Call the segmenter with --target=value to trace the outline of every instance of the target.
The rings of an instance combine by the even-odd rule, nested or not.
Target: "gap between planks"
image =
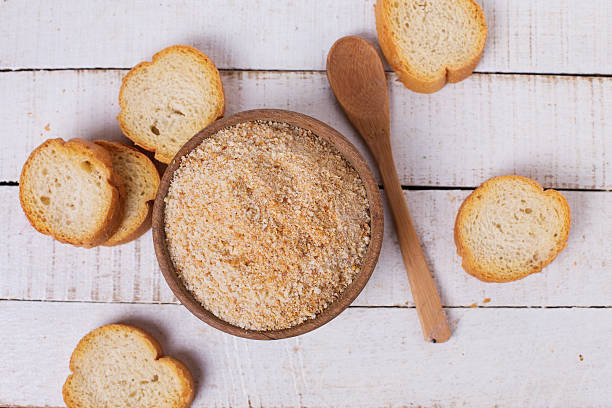
[[[497,71],[483,71],[475,70],[472,74],[489,75],[529,76],[547,76],[599,78],[612,78],[612,74],[588,73],[583,73],[545,72],[541,72],[519,71],[515,72]],[[0,73],[35,72],[75,71],[128,71],[132,68],[126,67],[70,67],[54,68],[32,67],[33,68],[0,69]],[[230,68],[217,68],[221,72],[236,72],[259,73],[300,73],[305,74],[326,73],[325,70],[274,69],[252,69]],[[393,70],[388,69],[384,71],[388,74],[394,73]]]
[[[434,190],[445,191],[451,191],[455,190],[460,191],[471,191],[477,188],[473,186],[422,186],[406,185],[402,185],[401,188],[405,191],[430,191]],[[598,189],[574,188],[555,188],[555,190],[560,191],[587,192],[612,192],[612,190]],[[0,187],[4,186],[9,187],[19,187],[19,181],[0,181]],[[384,185],[379,185],[379,190],[384,190]]]
[[[79,300],[55,300],[33,299],[0,298],[0,302],[24,302],[47,303],[87,304],[98,304],[102,305],[106,304],[129,305],[159,305],[182,306],[181,302],[147,302],[119,301],[101,301]],[[612,309],[612,305],[587,306],[573,305],[560,305],[554,306],[536,305],[514,306],[494,305],[490,306],[480,305],[442,305],[443,309]],[[348,309],[416,309],[415,305],[350,305]]]

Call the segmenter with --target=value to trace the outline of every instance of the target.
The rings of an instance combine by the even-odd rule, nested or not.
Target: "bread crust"
[[[483,28],[481,32],[481,44],[477,50],[476,48],[469,58],[457,65],[444,67],[437,76],[430,78],[418,75],[411,67],[409,61],[401,56],[398,45],[393,41],[393,37],[386,13],[386,12],[392,8],[391,0],[377,0],[375,6],[376,27],[380,46],[382,51],[390,65],[397,75],[399,80],[409,89],[416,92],[428,94],[433,93],[441,89],[447,82],[451,83],[455,83],[465,79],[470,76],[480,61],[483,52],[488,29],[485,20],[484,13],[478,4],[473,0],[461,0],[468,2],[477,10],[481,25]]]
[[[513,281],[521,279],[531,274],[540,272],[555,259],[557,255],[565,249],[569,236],[569,232],[571,224],[571,211],[568,203],[564,196],[555,190],[551,189],[545,191],[540,184],[533,180],[526,177],[515,175],[507,175],[489,179],[471,193],[464,201],[459,209],[455,223],[454,230],[454,239],[458,254],[462,259],[462,267],[466,272],[482,281],[501,283]],[[516,181],[528,184],[534,188],[537,192],[550,197],[561,204],[563,211],[563,227],[557,241],[554,252],[546,259],[537,266],[516,273],[511,277],[496,275],[479,264],[467,247],[464,245],[465,239],[461,231],[461,226],[465,221],[468,210],[477,205],[478,196],[486,193],[493,188],[495,184],[507,181]]]
[[[151,62],[148,61],[142,62],[133,67],[122,80],[119,95],[119,105],[121,109],[117,118],[120,127],[125,136],[144,149],[155,153],[155,159],[163,163],[168,164],[174,156],[167,155],[163,152],[158,152],[156,146],[149,143],[137,134],[130,131],[122,114],[127,105],[124,96],[125,89],[131,78],[137,75],[140,71],[149,66],[155,64],[158,59],[168,54],[175,53],[186,53],[196,56],[201,63],[206,66],[208,70],[216,73],[213,85],[219,98],[218,109],[215,113],[211,122],[222,117],[225,111],[225,95],[219,72],[214,64],[206,54],[193,47],[185,45],[173,45],[162,50],[153,55]]]
[[[171,357],[161,357],[158,361],[168,366],[179,380],[181,384],[181,397],[180,401],[175,408],[183,408],[189,406],[193,400],[195,392],[194,391],[194,382],[190,371],[182,362]]]
[[[80,359],[84,358],[89,345],[96,336],[104,335],[108,332],[119,334],[128,333],[143,339],[149,355],[151,359],[167,366],[177,378],[181,385],[181,394],[180,399],[170,408],[187,408],[192,401],[194,396],[194,384],[192,376],[188,368],[181,362],[171,357],[162,357],[163,353],[163,349],[157,340],[147,332],[139,328],[133,326],[122,324],[108,324],[95,329],[84,336],[77,345],[71,356],[69,366],[71,372],[73,373],[77,370],[76,362]],[[62,388],[62,396],[68,408],[91,408],[79,405],[72,397],[73,390],[72,385],[74,374],[70,374],[67,378]]]
[[[85,140],[76,138],[65,141],[60,138],[47,140],[31,153],[23,167],[20,178],[20,203],[25,214],[32,226],[38,231],[44,234],[49,235],[60,242],[88,248],[94,247],[103,243],[113,234],[119,226],[123,212],[123,198],[125,194],[123,181],[113,170],[110,154],[103,148]],[[76,155],[86,156],[95,166],[98,171],[102,171],[109,188],[110,200],[110,205],[102,223],[86,239],[82,239],[61,235],[53,231],[52,226],[37,220],[32,209],[27,200],[29,192],[29,175],[33,160],[37,154],[54,145],[58,148],[73,150]]]
[[[114,246],[126,243],[138,238],[146,232],[151,227],[151,218],[153,203],[158,186],[160,182],[160,177],[157,169],[152,161],[145,155],[137,149],[122,143],[102,140],[98,140],[93,143],[109,151],[111,155],[115,152],[129,152],[135,156],[147,173],[147,179],[151,181],[154,186],[151,195],[142,197],[142,200],[138,216],[126,230],[125,232],[118,231],[101,245],[107,246]],[[126,215],[124,210],[122,219],[119,225],[121,226]],[[125,197],[130,193],[126,192]]]

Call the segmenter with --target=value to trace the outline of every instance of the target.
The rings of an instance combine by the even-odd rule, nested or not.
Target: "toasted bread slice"
[[[377,0],[375,7],[376,25],[380,46],[387,60],[405,86],[413,91],[423,93],[433,93],[442,88],[446,82],[458,82],[470,76],[480,60],[484,47],[487,34],[487,27],[483,11],[474,0]]]
[[[568,238],[571,221],[570,208],[564,196],[554,190],[543,190],[538,183],[528,178],[514,175],[495,177],[487,181],[469,195],[460,207],[455,223],[454,236],[458,253],[463,259],[463,267],[465,271],[481,280],[491,282],[505,282],[517,280],[535,272],[539,272],[547,265],[565,248]]]
[[[115,407],[148,408],[181,408],[186,407],[192,402],[194,385],[192,377],[187,367],[178,360],[168,357],[161,357],[163,353],[160,345],[153,337],[144,331],[135,327],[119,324],[110,324],[93,330],[80,340],[70,359],[70,369],[72,373],[67,379],[63,387],[63,398],[68,408]]]
[[[168,164],[183,144],[202,129],[224,114],[225,104],[223,87],[218,70],[209,58],[197,49],[186,46],[178,45],[166,48],[153,56],[152,62],[143,62],[134,67],[123,80],[119,96],[120,112],[118,118],[123,133],[135,143],[147,150],[155,152],[155,159]]]
[[[159,174],[153,162],[145,155],[136,149],[121,143],[100,140],[93,142],[106,149],[111,155],[114,170],[120,175],[124,182],[126,191],[125,198],[123,217],[118,229],[103,245],[110,246],[122,244],[137,238],[149,229],[151,222],[152,201],[155,197],[160,181]]]
[[[35,229],[44,234],[50,235],[62,242],[85,247],[92,247],[107,241],[116,231],[122,217],[122,201],[123,183],[120,177],[114,172],[110,154],[102,147],[80,139],[72,139],[66,142],[59,138],[46,141],[31,153],[22,170],[19,187],[21,205],[25,214]]]

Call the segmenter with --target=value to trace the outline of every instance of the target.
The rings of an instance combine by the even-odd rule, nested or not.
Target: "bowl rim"
[[[282,339],[304,334],[322,326],[336,317],[349,306],[362,291],[369,279],[376,265],[382,245],[384,223],[383,208],[378,184],[369,166],[359,151],[340,133],[325,123],[306,115],[291,111],[276,109],[256,109],[237,113],[214,122],[203,129],[186,142],[176,154],[165,170],[155,197],[152,213],[152,232],[156,256],[163,275],[172,292],[191,313],[207,324],[226,333],[245,338],[264,340]],[[256,120],[283,122],[309,131],[333,145],[356,170],[365,185],[370,213],[370,240],[360,272],[350,284],[321,312],[313,318],[291,327],[277,330],[261,331],[241,328],[221,319],[205,308],[186,288],[176,272],[167,247],[164,221],[165,199],[174,173],[183,157],[201,144],[204,139],[213,135],[222,129],[236,124]]]

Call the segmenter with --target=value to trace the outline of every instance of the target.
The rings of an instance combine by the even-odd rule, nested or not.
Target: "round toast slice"
[[[459,209],[454,230],[454,237],[458,253],[462,258],[462,265],[465,271],[483,281],[492,282],[505,282],[514,281],[540,271],[554,260],[567,244],[571,222],[570,208],[565,197],[555,190],[545,190],[536,182],[528,178],[514,175],[493,178],[485,182],[468,196]]]
[[[33,227],[43,234],[51,235],[59,241],[77,246],[90,247],[96,246],[108,240],[116,232],[122,217],[122,210],[123,183],[120,176],[114,172],[110,154],[102,147],[81,139],[72,139],[66,142],[59,138],[47,140],[31,153],[22,170],[19,185],[20,202],[24,212]]]
[[[134,67],[123,79],[119,95],[119,103],[121,110],[118,117],[119,124],[124,134],[136,144],[146,150],[155,152],[155,159],[168,164],[183,144],[205,127],[224,114],[225,106],[224,92],[219,72],[211,60],[203,53],[192,47],[181,45],[176,45],[167,48],[154,55],[151,62],[143,62]]]
[[[411,90],[422,93],[432,93],[438,91],[448,82],[458,82],[470,76],[480,60],[484,47],[487,34],[487,27],[483,11],[474,0],[377,0],[375,7],[376,27],[380,46],[386,58],[402,83]]]
[[[185,408],[191,403],[194,393],[194,383],[190,372],[184,364],[172,357],[162,357],[163,353],[161,346],[150,334],[138,328],[122,324],[109,324],[94,330],[81,339],[73,352],[70,361],[70,373],[62,389],[63,398],[67,408],[118,407],[145,408],[153,407],[160,408]]]
[[[93,142],[104,148],[110,153],[114,170],[120,175],[124,182],[126,191],[123,216],[120,224],[116,232],[102,245],[111,246],[126,243],[139,237],[150,228],[151,220],[152,201],[155,197],[160,181],[160,176],[153,162],[145,155],[136,149],[121,143],[101,140]]]

